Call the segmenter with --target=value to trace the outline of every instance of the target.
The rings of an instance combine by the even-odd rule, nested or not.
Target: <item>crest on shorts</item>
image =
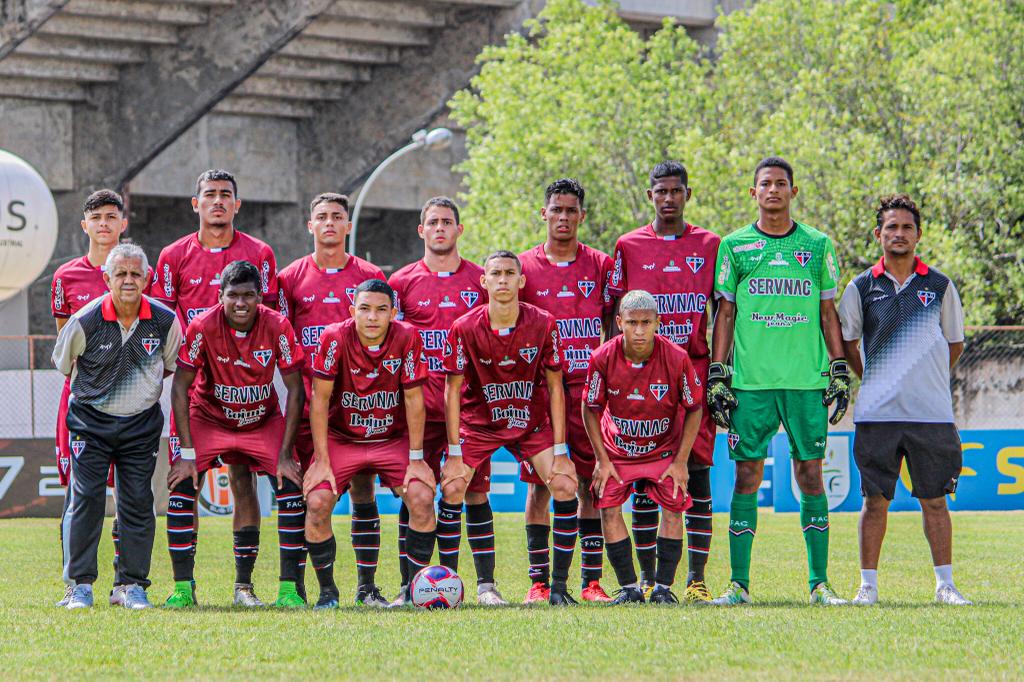
[[[76,459],[79,458],[82,453],[85,449],[86,445],[85,441],[77,438],[70,441],[70,447],[73,454]]]
[[[393,375],[397,372],[401,365],[402,361],[400,358],[391,358],[383,360],[382,365]]]
[[[270,349],[261,349],[252,352],[253,356],[263,367],[267,366],[273,355],[273,351]]]
[[[460,292],[460,297],[468,308],[472,308],[477,302],[479,298],[479,293],[475,291],[469,290],[465,290]]]
[[[809,251],[802,250],[798,250],[793,253],[795,259],[799,262],[802,267],[806,267],[806,265],[811,259],[813,254]]]
[[[917,295],[922,304],[927,307],[933,302],[936,297],[935,292],[922,290],[917,292]]]
[[[522,358],[528,363],[532,363],[538,352],[538,348],[535,346],[519,349],[519,353]]]
[[[703,257],[693,256],[689,256],[684,260],[693,274],[697,274],[703,267],[705,263],[705,259]]]
[[[734,450],[738,444],[740,440],[740,435],[733,433],[728,433],[727,440],[730,450]]]
[[[589,297],[595,288],[597,283],[589,280],[581,280],[577,282],[578,287],[581,292],[585,297]]]
[[[649,385],[649,389],[653,396],[659,401],[667,394],[669,387],[667,384],[661,383],[658,383]]]
[[[147,354],[151,356],[154,352],[160,345],[160,339],[153,337],[142,338],[141,343]]]

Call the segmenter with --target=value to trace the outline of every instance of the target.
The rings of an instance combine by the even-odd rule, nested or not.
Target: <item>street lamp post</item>
[[[368,196],[370,188],[382,172],[391,164],[399,158],[412,151],[419,149],[437,150],[448,147],[451,143],[452,133],[448,128],[437,128],[430,131],[422,130],[417,131],[412,137],[412,141],[390,155],[371,173],[362,187],[357,198],[352,215],[352,226],[349,237],[349,254],[356,255],[356,243],[359,220],[365,198]]]

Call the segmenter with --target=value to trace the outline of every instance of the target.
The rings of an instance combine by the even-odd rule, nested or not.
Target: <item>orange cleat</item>
[[[549,601],[550,593],[550,587],[546,584],[542,582],[535,582],[532,585],[524,601],[525,604],[538,603],[546,603]]]
[[[597,580],[592,580],[581,592],[581,598],[583,601],[596,602],[611,602],[612,598],[608,595]]]

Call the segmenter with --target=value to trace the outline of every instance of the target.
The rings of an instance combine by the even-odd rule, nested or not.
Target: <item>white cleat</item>
[[[839,597],[827,582],[822,582],[815,586],[810,595],[810,603],[818,605],[835,606],[848,605],[850,602]]]
[[[955,586],[951,585],[944,585],[936,589],[935,598],[936,602],[949,605],[966,606],[973,605],[973,603],[961,594]]]
[[[484,606],[504,606],[508,604],[497,589],[495,583],[483,583],[478,586],[477,604]]]
[[[724,593],[719,597],[711,601],[710,604],[716,606],[734,606],[747,605],[751,604],[751,599],[748,591],[736,582],[731,582]]]
[[[78,609],[89,608],[93,606],[93,590],[91,584],[79,584],[74,586],[72,593],[65,608],[70,609]]]
[[[65,590],[63,596],[61,600],[55,603],[56,607],[62,608],[66,607],[71,597],[74,588],[74,584],[65,584]]]
[[[258,608],[266,605],[255,595],[253,584],[235,583],[234,588],[234,594],[233,605],[251,608]]]
[[[861,584],[851,603],[855,605],[866,606],[875,605],[878,601],[878,591],[876,587],[868,584]]]

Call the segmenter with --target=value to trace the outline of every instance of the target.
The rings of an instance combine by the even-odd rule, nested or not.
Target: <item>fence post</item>
[[[31,421],[31,431],[33,439],[37,437],[36,430],[35,395],[34,373],[35,367],[34,336],[27,336],[30,380],[30,399]]]

